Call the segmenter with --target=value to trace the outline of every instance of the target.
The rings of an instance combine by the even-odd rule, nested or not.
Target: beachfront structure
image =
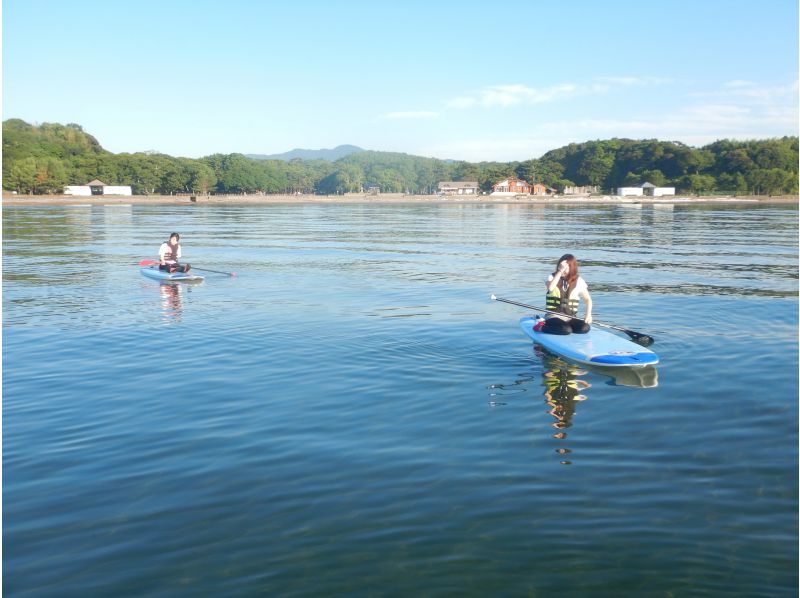
[[[599,186],[564,186],[564,195],[586,195],[599,193]]]
[[[642,185],[643,191],[645,196],[651,196],[655,197],[664,196],[675,195],[675,187],[658,187],[648,182],[647,182]]]
[[[531,194],[541,196],[548,195],[552,195],[556,193],[556,190],[541,183],[534,183],[531,187]]]
[[[625,187],[617,188],[616,195],[621,196],[648,196],[655,197],[675,195],[675,187],[657,187],[649,182],[645,182],[639,187]]]
[[[477,195],[479,191],[479,187],[478,182],[447,181],[449,182],[440,182],[438,185],[438,194],[443,195]]]
[[[115,195],[132,196],[132,186],[116,186],[108,185],[96,179],[84,185],[78,185],[66,186],[64,190],[65,195],[81,196],[104,195]]]
[[[508,195],[531,194],[531,185],[523,180],[512,177],[494,184],[492,188],[493,190],[491,195]]]
[[[643,196],[643,187],[621,187],[616,189],[616,195],[621,196]]]

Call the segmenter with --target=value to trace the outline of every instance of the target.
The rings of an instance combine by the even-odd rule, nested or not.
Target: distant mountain
[[[353,145],[340,145],[332,149],[322,149],[318,150],[304,149],[294,149],[285,153],[268,155],[256,154],[246,154],[247,157],[256,160],[278,160],[289,161],[293,159],[314,160],[324,160],[332,162],[338,159],[354,153],[366,151],[363,149]]]

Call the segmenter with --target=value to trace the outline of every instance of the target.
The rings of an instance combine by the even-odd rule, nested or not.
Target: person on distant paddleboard
[[[159,250],[159,269],[170,273],[177,272],[187,272],[191,269],[189,264],[179,264],[178,261],[181,257],[181,248],[179,242],[181,236],[177,233],[172,233],[167,242],[163,242]]]
[[[592,319],[592,302],[587,285],[583,278],[579,276],[577,259],[572,254],[565,254],[558,260],[557,269],[547,278],[546,310],[553,312],[558,312],[564,316],[548,314],[541,331],[548,334],[567,335],[573,333],[583,334],[589,332]],[[585,307],[585,314],[583,319],[576,319],[580,300],[584,299]]]

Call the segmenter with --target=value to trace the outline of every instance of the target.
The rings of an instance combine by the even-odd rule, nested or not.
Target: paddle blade
[[[631,338],[632,341],[645,347],[651,345],[655,342],[653,338],[647,335],[630,331],[626,332]]]
[[[139,263],[140,266],[150,266],[158,264],[158,262],[154,260],[143,259]]]

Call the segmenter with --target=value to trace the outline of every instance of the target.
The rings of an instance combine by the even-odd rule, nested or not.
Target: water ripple
[[[789,594],[797,587],[797,243],[797,206],[702,206],[649,206],[174,206],[5,208],[3,212],[3,485],[6,591],[11,595],[299,594],[473,594],[478,595]],[[516,325],[524,310],[488,300],[491,292],[541,305],[543,282],[559,254],[576,252],[593,293],[595,318],[653,335],[660,365],[633,371],[577,367],[533,347]],[[172,230],[181,230],[186,258],[198,267],[237,272],[237,277],[209,274],[201,285],[161,285],[140,276],[138,266]]]

